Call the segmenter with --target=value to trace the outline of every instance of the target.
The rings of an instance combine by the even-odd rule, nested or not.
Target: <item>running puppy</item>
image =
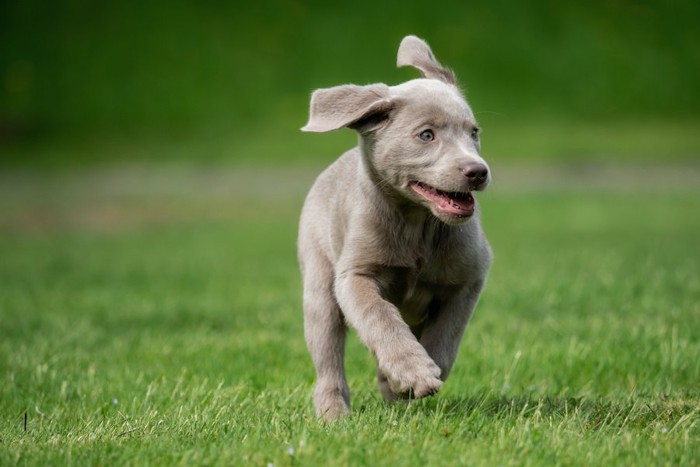
[[[342,156],[319,176],[307,196],[301,216],[298,243],[298,256],[302,272],[305,336],[317,373],[314,398],[317,415],[329,421],[350,412],[350,397],[344,369],[344,344],[348,324],[377,359],[379,389],[387,401],[428,396],[438,391],[452,368],[466,326],[478,300],[491,262],[491,250],[480,225],[479,209],[472,192],[483,190],[490,181],[489,168],[480,155],[479,130],[471,109],[456,84],[455,75],[436,60],[427,44],[415,36],[406,36],[399,46],[397,66],[415,66],[424,77],[391,87],[384,84],[348,85],[316,90],[311,97],[310,118],[303,132],[325,132],[347,127],[359,132],[359,145]]]

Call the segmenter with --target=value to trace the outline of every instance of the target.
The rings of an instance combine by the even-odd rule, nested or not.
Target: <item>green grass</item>
[[[290,113],[296,113],[295,117],[272,119],[263,125],[238,126],[232,129],[221,126],[184,129],[178,133],[139,131],[123,133],[65,133],[59,136],[1,147],[0,169],[59,169],[100,166],[106,164],[178,163],[187,165],[216,166],[220,165],[257,166],[317,166],[331,163],[331,155],[337,154],[340,148],[356,145],[357,135],[348,129],[322,135],[302,133],[299,129],[305,122],[307,102],[300,102]],[[529,163],[566,165],[574,163],[597,164],[697,164],[700,160],[699,120],[621,120],[584,123],[544,116],[534,119],[519,115],[494,114],[476,109],[484,135],[482,150],[489,160],[507,164]]]
[[[495,262],[484,295],[465,338],[456,367],[439,396],[409,404],[386,405],[375,388],[373,360],[353,336],[348,345],[347,367],[353,398],[353,416],[329,427],[314,421],[311,399],[313,372],[303,339],[300,290],[294,247],[298,210],[315,172],[295,169],[261,170],[181,165],[37,171],[5,171],[0,177],[0,465],[186,464],[365,465],[697,465],[700,461],[700,263],[696,242],[700,235],[700,193],[694,185],[627,183],[623,189],[575,190],[564,179],[558,189],[508,188],[506,180],[481,196],[485,226],[495,252]]]

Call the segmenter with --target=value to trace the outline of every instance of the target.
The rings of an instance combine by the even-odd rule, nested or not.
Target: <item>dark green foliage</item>
[[[12,143],[12,159],[105,160],[139,157],[285,161],[325,158],[325,143],[295,134],[305,121],[308,95],[312,89],[342,83],[399,82],[415,76],[416,72],[394,68],[398,40],[410,32],[427,38],[441,60],[456,71],[488,135],[494,135],[486,149],[501,157],[581,157],[593,154],[658,157],[661,151],[676,158],[696,154],[700,146],[696,133],[700,100],[699,4],[689,0],[666,2],[575,2],[453,1],[440,3],[359,1],[350,3],[283,1],[242,2],[148,1],[92,2],[78,1],[56,2],[7,0],[0,5],[0,144]],[[21,153],[16,143],[43,141],[55,148],[57,136],[70,141],[65,152],[42,157],[36,151]],[[149,149],[153,139],[192,149],[162,153]],[[131,144],[147,154],[109,151],[115,140],[118,145]],[[87,155],[73,148],[86,141],[95,143]]]

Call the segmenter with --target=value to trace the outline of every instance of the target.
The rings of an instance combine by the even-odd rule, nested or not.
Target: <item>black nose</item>
[[[462,167],[461,170],[464,175],[468,180],[471,188],[476,189],[480,188],[488,179],[488,168],[483,164],[478,163],[474,164],[470,164]]]

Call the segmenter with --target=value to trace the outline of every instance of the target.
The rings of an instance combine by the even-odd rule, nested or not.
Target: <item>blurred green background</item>
[[[350,130],[330,135],[305,135],[297,130],[306,122],[309,93],[315,88],[345,83],[400,82],[418,76],[414,70],[395,68],[395,55],[401,37],[410,33],[426,38],[441,61],[455,70],[484,129],[483,149],[487,157],[503,163],[534,160],[543,162],[598,161],[695,162],[700,154],[700,2],[689,0],[666,1],[598,0],[584,2],[483,0],[436,2],[382,2],[361,0],[345,3],[321,1],[165,1],[3,0],[0,4],[0,148],[3,166],[69,166],[108,162],[185,161],[267,165],[291,164],[325,165],[356,139]]]

